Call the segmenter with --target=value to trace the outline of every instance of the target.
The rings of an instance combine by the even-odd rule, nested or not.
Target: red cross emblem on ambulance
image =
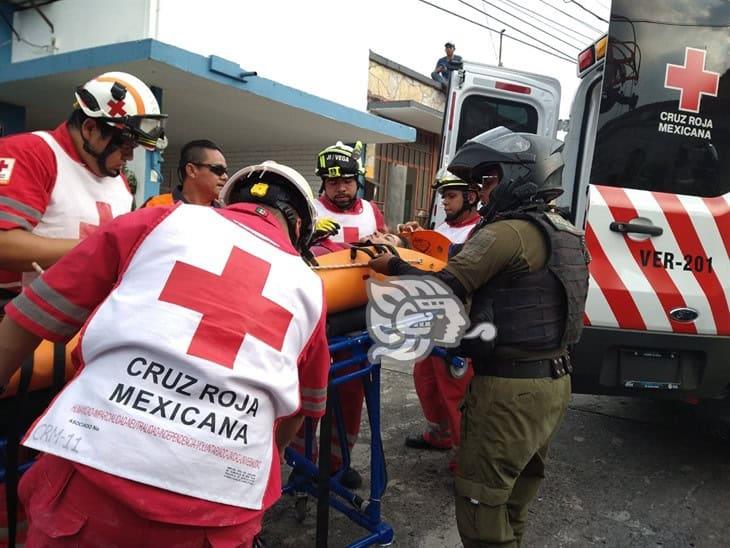
[[[664,87],[671,89],[675,89],[680,91],[679,109],[685,111],[699,113],[702,95],[716,97],[718,93],[720,73],[705,70],[706,51],[686,46],[684,65],[667,64]]]

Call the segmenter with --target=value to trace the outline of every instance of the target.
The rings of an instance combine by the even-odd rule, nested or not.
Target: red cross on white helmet
[[[160,113],[159,105],[150,88],[135,76],[122,72],[107,72],[96,77],[77,89],[75,95],[79,107],[87,116],[105,121],[113,127],[130,131],[140,144],[148,149],[163,148],[166,143],[164,135],[164,122],[168,115]]]

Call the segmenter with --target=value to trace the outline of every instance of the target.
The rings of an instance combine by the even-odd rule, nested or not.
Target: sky
[[[579,81],[574,62],[567,62],[520,43],[512,38],[532,43],[542,49],[549,48],[536,42],[536,38],[575,59],[580,50],[607,31],[607,24],[588,13],[572,2],[560,0],[440,0],[427,1],[496,31],[505,30],[502,47],[502,60],[504,67],[554,76],[561,82],[561,118],[568,118],[571,100]],[[456,44],[456,53],[469,61],[497,64],[499,48],[499,32],[493,32],[431,6],[419,0],[375,0],[393,14],[388,22],[383,21],[388,30],[371,36],[371,49],[376,52],[424,74],[430,74],[437,58],[444,55],[443,43],[448,40]],[[585,8],[608,20],[610,0],[579,0]],[[552,33],[556,38],[548,36],[529,24]],[[562,14],[551,6],[566,12],[568,16]],[[531,14],[528,9],[546,18]],[[528,36],[518,31],[528,32]]]
[[[160,17],[156,32],[158,39],[204,55],[215,54],[237,62],[246,70],[255,70],[260,76],[364,111],[367,103],[368,51],[372,51],[425,75],[430,75],[438,58],[444,55],[444,42],[449,41],[456,43],[456,53],[469,61],[497,65],[500,31],[505,28],[501,58],[505,67],[554,76],[560,80],[562,89],[560,116],[567,119],[572,98],[578,83],[574,60],[579,52],[606,31],[608,24],[586,11],[608,20],[610,0],[368,0],[352,3],[335,0],[206,0],[204,10],[198,0],[158,0]],[[516,39],[531,43],[541,49],[556,48],[562,59],[520,43]]]

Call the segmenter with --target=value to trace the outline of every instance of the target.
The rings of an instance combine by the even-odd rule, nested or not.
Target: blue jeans
[[[442,85],[445,89],[448,85],[448,75],[443,72],[441,72],[433,71],[431,74],[431,78]]]

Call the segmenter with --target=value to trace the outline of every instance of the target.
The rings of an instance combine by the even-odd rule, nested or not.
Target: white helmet
[[[312,189],[304,177],[292,168],[273,161],[265,161],[259,164],[246,167],[233,174],[225,184],[220,192],[219,198],[225,204],[244,202],[262,203],[278,209],[286,218],[289,225],[290,237],[297,247],[301,249],[311,238],[316,220],[316,211]],[[294,212],[301,218],[301,228],[300,237],[296,239],[294,233]]]
[[[76,101],[80,109],[88,116],[105,122],[109,125],[126,132],[147,150],[163,149],[167,143],[164,132],[164,123],[167,115],[161,114],[158,102],[149,87],[136,77],[125,72],[107,72],[96,77],[77,89],[75,95]]]
[[[441,167],[437,173],[432,188],[440,192],[450,189],[468,191],[479,191],[479,185],[472,183],[466,181],[449,171],[445,167]]]

